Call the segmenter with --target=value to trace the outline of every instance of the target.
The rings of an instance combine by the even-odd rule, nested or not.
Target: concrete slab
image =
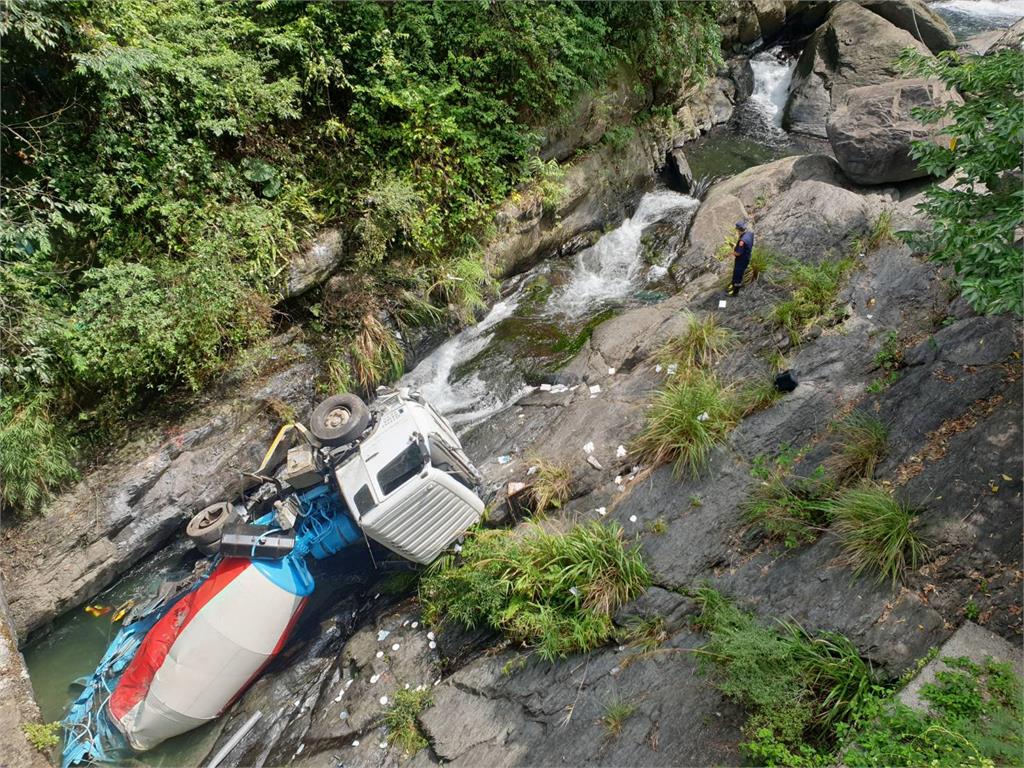
[[[965,657],[976,663],[983,663],[989,658],[1002,662],[1011,662],[1018,676],[1024,677],[1024,651],[1020,646],[1016,647],[1001,637],[968,620],[946,642],[941,648],[938,656],[927,664],[921,671],[897,696],[903,704],[920,711],[927,711],[927,703],[920,698],[921,688],[926,684],[935,682],[937,672],[946,668],[942,661],[943,657],[950,658]]]

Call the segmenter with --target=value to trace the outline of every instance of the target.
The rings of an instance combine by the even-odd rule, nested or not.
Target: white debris
[[[458,553],[462,551],[462,546],[459,544],[455,544],[453,548],[456,553]]]
[[[345,692],[344,689],[342,691],[338,693],[334,700],[335,703],[340,702]]]
[[[352,742],[352,746],[354,747],[358,747],[360,744],[359,740],[355,740]]]
[[[592,455],[587,457],[587,462],[593,467],[598,470],[603,470],[603,466],[600,463],[597,458]]]
[[[622,481],[622,476],[620,475],[616,475],[614,479],[614,483],[617,485],[621,485]]]
[[[501,465],[505,465],[511,463],[512,459],[510,455],[502,455],[497,458],[498,463]]]
[[[433,631],[429,631],[428,630],[427,635],[428,640],[433,640],[435,639],[435,635]]]
[[[588,454],[590,454],[594,451],[595,447],[593,441],[588,441],[583,447],[583,451]]]
[[[552,385],[547,383],[543,383],[539,385],[539,390],[548,392],[552,390]]]
[[[873,314],[868,314],[867,313],[866,318],[869,319],[869,320],[873,318]]]
[[[390,631],[386,630],[379,630],[377,637],[377,641],[382,642],[390,635]]]
[[[627,449],[623,445],[619,445],[616,450],[616,458],[624,458],[627,454]]]
[[[404,686],[404,687],[407,691],[410,687],[410,684],[406,683]]]
[[[605,516],[607,514],[607,510],[606,507],[602,506],[595,509],[596,512],[601,516]]]
[[[573,596],[578,597],[580,593],[578,588],[574,586],[569,589],[569,591]]]
[[[392,651],[398,651],[400,648],[400,644],[396,643],[391,646]]]
[[[379,599],[380,595],[380,593],[376,593],[373,599],[375,600]]]
[[[379,748],[381,749],[385,749],[388,747],[387,746],[386,742],[380,742],[379,744]]]
[[[638,519],[636,515],[631,515],[629,518],[629,522],[634,523],[636,523]]]
[[[351,686],[354,680],[355,679],[351,678],[346,681],[346,682],[345,686],[346,690]]]
[[[377,659],[383,658],[384,654],[384,652],[382,651],[377,651],[376,654],[376,658],[379,658]]]
[[[726,300],[723,299],[718,301],[718,309],[722,309],[726,308],[727,304]]]
[[[295,707],[299,707],[300,703],[300,700],[296,700],[293,702],[293,706]]]
[[[375,674],[370,677],[370,684],[374,684],[379,680],[380,676],[379,674]]]
[[[344,710],[339,713],[339,718],[342,720],[346,720],[350,717],[348,711]]]
[[[416,621],[413,621],[411,625],[412,630],[413,629],[417,629],[419,625],[420,624]]]
[[[655,367],[655,371],[656,373],[660,373],[662,370],[662,366],[659,364],[658,363]]]
[[[531,476],[535,474],[538,470],[538,466],[533,466],[529,467],[527,472],[527,476]]]
[[[304,743],[300,743],[297,749],[296,750],[295,755],[298,755],[302,753],[304,749]]]
[[[389,700],[387,696],[385,695],[380,697],[379,702],[382,706],[383,706],[387,705]]]
[[[517,416],[517,418],[521,419],[525,419],[525,413],[518,413]]]
[[[551,387],[550,392],[553,394],[558,394],[563,393],[571,389],[562,384],[556,384]],[[575,387],[571,388],[575,390]]]
[[[522,482],[509,482],[506,489],[508,497],[514,496],[522,491],[526,488],[526,484]]]
[[[696,419],[700,422],[705,422],[709,420],[709,415],[707,411],[702,412]]]
[[[613,367],[609,367],[608,370],[608,375],[615,375],[617,369]]]
[[[600,385],[597,384],[589,386],[589,390],[590,394],[595,395],[600,393],[601,389]]]
[[[429,649],[433,650],[436,649],[436,642],[432,640],[433,641],[430,641],[428,645]]]
[[[666,370],[667,374],[671,376],[676,374],[678,367],[678,363],[673,363],[668,366]]]

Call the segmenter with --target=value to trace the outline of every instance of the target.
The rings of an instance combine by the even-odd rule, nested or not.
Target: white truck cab
[[[480,478],[448,422],[417,394],[404,390],[386,392],[370,408],[373,418],[373,431],[359,442],[357,449],[333,470],[338,487],[351,513],[367,536],[411,561],[425,564],[431,562],[460,535],[480,518],[485,506],[475,491]]]

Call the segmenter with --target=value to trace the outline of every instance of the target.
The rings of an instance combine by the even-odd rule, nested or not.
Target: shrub
[[[47,753],[60,743],[59,731],[61,725],[57,721],[43,724],[35,723],[26,723],[22,724],[22,729],[27,739],[32,746],[40,752]]]
[[[770,538],[783,541],[787,548],[793,548],[815,540],[827,528],[828,516],[820,477],[809,479],[794,479],[777,469],[762,479],[742,505],[745,521],[763,532]]]
[[[837,261],[827,260],[818,265],[814,265],[791,261],[783,265],[783,282],[791,288],[792,293],[790,298],[776,305],[772,312],[772,320],[775,325],[786,330],[794,344],[799,343],[801,333],[813,322],[827,313],[832,306],[843,280],[852,270],[855,264],[852,258],[844,258]]]
[[[744,282],[749,283],[759,279],[766,275],[776,267],[780,261],[780,256],[774,251],[762,245],[755,245],[752,251],[749,265],[744,277]]]
[[[448,555],[436,561],[421,580],[420,591],[425,620],[435,625],[443,620],[455,621],[469,628],[487,626],[505,633],[511,640],[531,645],[541,657],[548,660],[590,650],[609,640],[615,631],[610,616],[617,607],[641,594],[650,583],[650,575],[636,546],[626,546],[621,528],[593,522],[560,534],[548,533],[533,525],[525,533],[505,530],[477,531],[467,538],[458,559]]]
[[[914,515],[904,504],[895,499],[882,487],[865,481],[859,486],[845,490],[826,507],[833,520],[833,528],[839,537],[843,548],[858,574],[868,571],[875,571],[879,579],[889,579],[894,583],[902,577],[908,567],[915,569],[927,554],[928,549],[913,530]]]
[[[895,370],[903,366],[903,352],[897,332],[891,330],[886,336],[879,350],[874,357],[874,363],[877,367],[887,371]]]
[[[570,498],[572,486],[572,478],[570,469],[567,464],[554,462],[540,458],[534,458],[529,462],[536,470],[533,480],[529,488],[529,493],[533,508],[534,514],[542,514],[550,508],[559,509]]]
[[[713,372],[695,369],[676,380],[669,382],[664,389],[657,393],[647,415],[645,426],[634,443],[634,449],[641,460],[656,465],[672,461],[677,475],[685,471],[697,476],[706,468],[712,449],[723,441],[739,420],[740,410],[733,393],[720,382]]]
[[[41,395],[26,403],[20,403],[10,398],[0,399],[0,499],[3,507],[11,507],[26,513],[38,512],[49,498],[53,489],[64,482],[75,478],[77,474],[72,464],[74,448],[61,429],[53,422],[46,399]]]
[[[706,367],[714,365],[726,351],[736,343],[736,334],[731,330],[720,325],[712,312],[700,317],[689,315],[687,328],[682,334],[668,341],[659,353],[659,358],[665,363],[675,363],[684,371],[696,367]]]
[[[395,692],[392,703],[384,713],[384,723],[387,728],[387,742],[393,745],[397,744],[406,755],[413,755],[429,744],[418,724],[418,717],[424,710],[433,705],[431,690],[402,689]]]
[[[838,422],[832,424],[831,428],[837,437],[832,456],[827,460],[825,465],[837,485],[843,486],[858,480],[872,478],[876,466],[888,453],[888,432],[885,426],[877,419],[863,412],[854,412]]]

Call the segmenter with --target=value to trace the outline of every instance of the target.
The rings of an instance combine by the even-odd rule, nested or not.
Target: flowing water
[[[944,18],[960,41],[977,33],[1008,27],[1024,17],[1024,0],[942,0],[928,4]]]

